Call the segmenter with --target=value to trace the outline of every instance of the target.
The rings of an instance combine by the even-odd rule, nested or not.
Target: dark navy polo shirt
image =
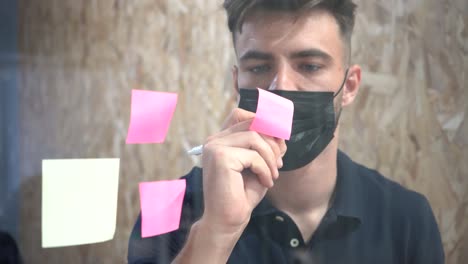
[[[231,253],[228,263],[240,263],[244,264],[263,263],[273,264],[288,263],[334,263],[419,264],[444,263],[444,254],[439,231],[429,203],[425,197],[402,186],[384,177],[377,172],[355,163],[339,150],[337,164],[338,171],[336,187],[333,202],[309,242],[304,241],[298,228],[292,219],[285,213],[277,209],[264,198],[253,211],[251,220]],[[176,231],[150,238],[141,239],[141,217],[138,217],[129,241],[128,263],[170,263],[183,247],[192,224],[202,216],[203,208],[202,171],[196,167],[185,177],[187,185],[183,206],[180,228]]]

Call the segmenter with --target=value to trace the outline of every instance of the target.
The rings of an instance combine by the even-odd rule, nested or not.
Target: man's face
[[[235,47],[238,61],[237,84],[239,88],[256,88],[307,91],[330,91],[337,92],[345,76],[345,45],[340,33],[338,25],[332,15],[322,10],[313,10],[298,16],[290,12],[257,10],[250,13],[246,18],[242,28],[242,33],[236,33]]]

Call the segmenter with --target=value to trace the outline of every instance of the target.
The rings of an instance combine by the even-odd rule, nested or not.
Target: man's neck
[[[302,168],[293,171],[281,172],[279,177],[274,186],[268,191],[267,198],[279,209],[284,210],[296,214],[302,214],[320,207],[327,206],[331,198],[336,184],[337,172],[336,162],[337,160],[337,140],[332,140],[325,150],[312,162]]]
[[[305,240],[309,239],[322,219],[328,208],[332,198],[336,184],[337,174],[337,138],[335,138],[319,156],[315,160],[304,167],[297,170],[286,172],[280,172],[280,176],[273,187],[267,192],[267,197],[274,206],[290,215],[296,223],[301,231]]]

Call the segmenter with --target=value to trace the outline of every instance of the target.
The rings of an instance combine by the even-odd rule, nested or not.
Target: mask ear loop
[[[346,82],[347,77],[349,69],[348,67],[345,72],[345,76],[340,88],[334,95],[333,98],[340,94],[343,89],[344,85]],[[336,117],[335,120],[335,130],[338,124],[339,119],[341,115],[342,109],[342,107],[340,107]]]
[[[346,81],[349,69],[349,67],[345,72],[345,76],[339,90],[334,94],[334,98],[341,92],[343,88]]]

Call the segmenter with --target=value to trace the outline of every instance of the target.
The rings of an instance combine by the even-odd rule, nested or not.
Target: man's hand
[[[252,211],[265,195],[268,189],[273,186],[275,180],[279,175],[278,168],[282,167],[282,157],[286,151],[285,141],[262,135],[248,129],[256,114],[240,109],[235,109],[226,121],[222,131],[208,138],[204,145],[202,161],[203,169],[204,213],[200,220],[194,223],[190,231],[189,236],[183,249],[177,256],[173,263],[226,263],[234,247],[250,219]]]
[[[225,123],[224,128],[221,132],[208,138],[204,146],[202,162],[203,168],[203,182],[205,211],[201,220],[210,225],[212,229],[221,232],[237,231],[244,228],[248,223],[252,211],[265,195],[268,188],[272,187],[279,174],[278,170],[282,165],[282,157],[287,149],[284,141],[248,130],[256,114],[237,108],[231,114]]]

